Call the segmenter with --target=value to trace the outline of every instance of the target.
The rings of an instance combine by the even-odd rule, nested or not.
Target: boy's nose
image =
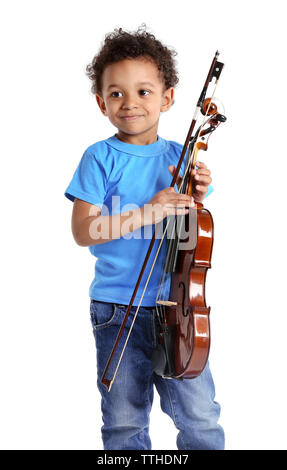
[[[128,96],[126,96],[122,104],[122,108],[125,109],[131,109],[137,106],[135,97],[130,95]]]

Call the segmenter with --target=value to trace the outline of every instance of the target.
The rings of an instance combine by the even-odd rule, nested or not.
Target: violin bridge
[[[161,305],[168,306],[176,306],[177,304],[177,302],[169,301],[162,300],[158,300],[157,302],[156,300],[156,303]]]

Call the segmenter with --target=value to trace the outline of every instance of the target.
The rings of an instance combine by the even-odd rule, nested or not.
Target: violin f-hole
[[[185,318],[186,317],[189,315],[189,308],[186,309],[186,313],[185,310],[185,303],[186,293],[186,289],[185,285],[183,281],[181,281],[178,286],[179,288],[182,287],[183,287],[183,291],[182,304],[182,314]]]

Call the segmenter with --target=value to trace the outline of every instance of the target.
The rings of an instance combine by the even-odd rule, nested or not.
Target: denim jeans
[[[151,358],[152,351],[156,346],[156,338],[157,318],[155,308],[140,307],[137,317],[113,385],[109,393],[101,381],[101,377],[110,354],[126,310],[126,306],[96,301],[91,301],[90,312],[94,335],[96,340],[97,356],[98,386],[102,397],[101,402],[103,420],[102,437],[105,450],[151,450],[151,441],[149,435],[149,417],[153,400],[153,386],[155,386],[160,396],[161,409],[170,416],[179,432],[177,436],[177,447],[181,450],[193,449],[200,450],[224,450],[224,433],[222,428],[218,423],[220,412],[220,405],[214,401],[215,389],[208,363],[200,376],[194,379],[181,381],[174,379],[165,379],[155,374],[152,369]],[[133,306],[125,330],[125,334],[131,323],[137,308]],[[117,361],[118,357],[110,364],[114,368]],[[123,342],[120,342],[120,350]]]

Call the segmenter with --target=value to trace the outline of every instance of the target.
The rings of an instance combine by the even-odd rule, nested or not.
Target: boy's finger
[[[204,186],[196,185],[195,189],[199,192],[202,193],[207,193],[208,189],[208,186]]]
[[[175,172],[176,168],[174,165],[172,165],[168,167],[171,174],[173,176]]]
[[[176,168],[175,166],[171,165],[170,167],[169,165],[169,170],[172,176],[174,175]],[[176,181],[177,186],[179,186],[181,184],[182,178],[178,173],[178,175]]]
[[[211,184],[212,180],[209,176],[205,175],[196,175],[195,178],[198,182],[207,184],[207,185]]]
[[[173,165],[172,165],[168,167],[171,174],[173,175],[175,173],[176,167]],[[178,177],[180,177],[181,178],[179,174]]]
[[[195,170],[195,173],[194,174],[209,175],[211,174],[211,171],[210,170],[206,168],[207,169],[201,169]]]
[[[207,168],[206,164],[202,162],[197,161],[196,164],[197,167],[203,168]]]

